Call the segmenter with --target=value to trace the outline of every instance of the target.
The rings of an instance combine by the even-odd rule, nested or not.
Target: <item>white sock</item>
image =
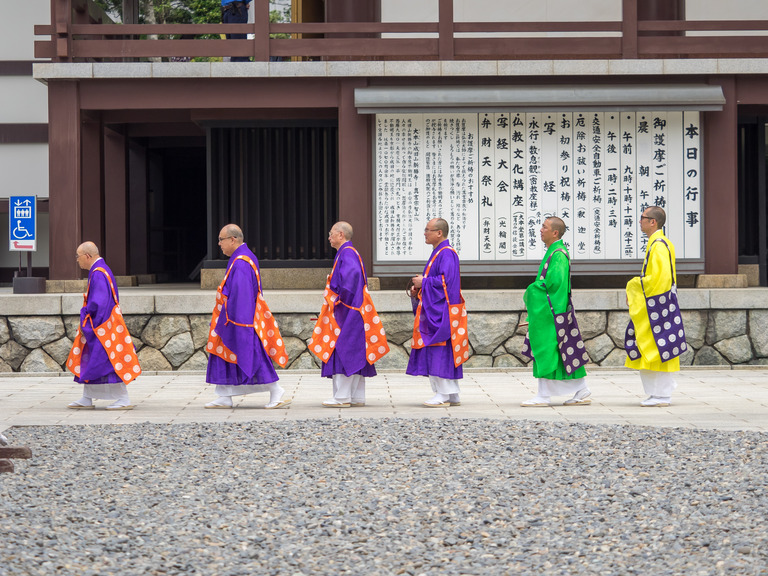
[[[273,404],[279,402],[286,391],[277,383],[269,384],[270,399],[269,404]]]
[[[441,404],[447,402],[449,398],[449,395],[445,394],[438,393],[426,402],[429,404]]]
[[[231,396],[219,396],[213,401],[207,404],[209,405],[220,406],[226,406],[233,407],[233,401]]]

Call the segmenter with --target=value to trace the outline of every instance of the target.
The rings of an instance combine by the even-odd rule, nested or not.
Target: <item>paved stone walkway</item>
[[[0,377],[0,431],[12,426],[101,424],[278,421],[325,418],[478,418],[672,427],[703,429],[768,431],[768,369],[757,367],[742,369],[686,369],[679,374],[677,391],[669,408],[641,408],[638,403],[644,398],[638,373],[628,370],[591,370],[587,378],[593,394],[593,405],[573,407],[523,408],[518,404],[534,395],[535,381],[529,370],[481,371],[467,370],[463,381],[460,407],[432,409],[422,407],[420,403],[432,396],[427,379],[410,377],[401,373],[383,373],[367,382],[367,407],[339,409],[322,408],[321,402],[331,396],[331,383],[316,372],[280,372],[281,382],[293,403],[285,410],[263,410],[268,397],[267,393],[236,397],[233,410],[207,410],[202,405],[214,398],[213,388],[205,383],[203,373],[163,373],[143,375],[129,387],[135,411],[106,411],[107,401],[98,401],[96,410],[82,411],[67,409],[66,404],[81,397],[81,388],[70,377],[58,375],[21,375]]]

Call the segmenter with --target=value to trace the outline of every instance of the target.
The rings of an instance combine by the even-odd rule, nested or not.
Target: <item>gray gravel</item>
[[[4,575],[119,575],[384,574],[635,574],[640,575],[767,574],[768,435],[759,433],[470,420],[325,420],[274,423],[33,427],[6,430],[12,445],[29,445],[35,458],[16,462],[16,472],[0,476],[0,572]]]

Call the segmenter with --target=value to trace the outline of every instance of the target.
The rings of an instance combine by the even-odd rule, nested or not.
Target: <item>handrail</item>
[[[264,0],[253,1],[255,22],[248,24],[120,24],[84,23],[97,18],[91,0],[51,0],[52,24],[35,26],[35,34],[51,38],[35,41],[35,57],[67,62],[186,56],[213,58],[227,56],[250,57],[257,61],[267,61],[272,57],[291,57],[300,59],[457,60],[640,58],[706,58],[768,57],[768,20],[693,21],[639,21],[637,15],[637,0],[622,0],[623,14],[621,21],[527,22],[454,22],[453,17],[453,0],[439,0],[438,22],[269,23],[268,3]],[[250,40],[221,40],[218,36],[231,33],[252,35]],[[173,40],[168,36],[206,35],[214,38]],[[274,38],[274,35],[291,35],[291,38]]]
[[[716,21],[652,21],[648,20],[638,22],[638,29],[645,31],[761,31],[768,32],[768,20],[738,20]]]

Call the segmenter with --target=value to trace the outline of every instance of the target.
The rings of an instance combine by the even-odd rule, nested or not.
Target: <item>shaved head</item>
[[[348,222],[344,221],[340,221],[333,225],[333,229],[340,231],[343,235],[346,241],[350,241],[353,235],[353,228]]]
[[[561,239],[566,231],[566,226],[563,220],[558,217],[552,216],[545,219],[550,222],[551,229],[558,233],[558,238]]]
[[[77,250],[79,253],[90,256],[95,257],[99,256],[99,251],[95,243],[90,241],[86,241],[79,246]]]

